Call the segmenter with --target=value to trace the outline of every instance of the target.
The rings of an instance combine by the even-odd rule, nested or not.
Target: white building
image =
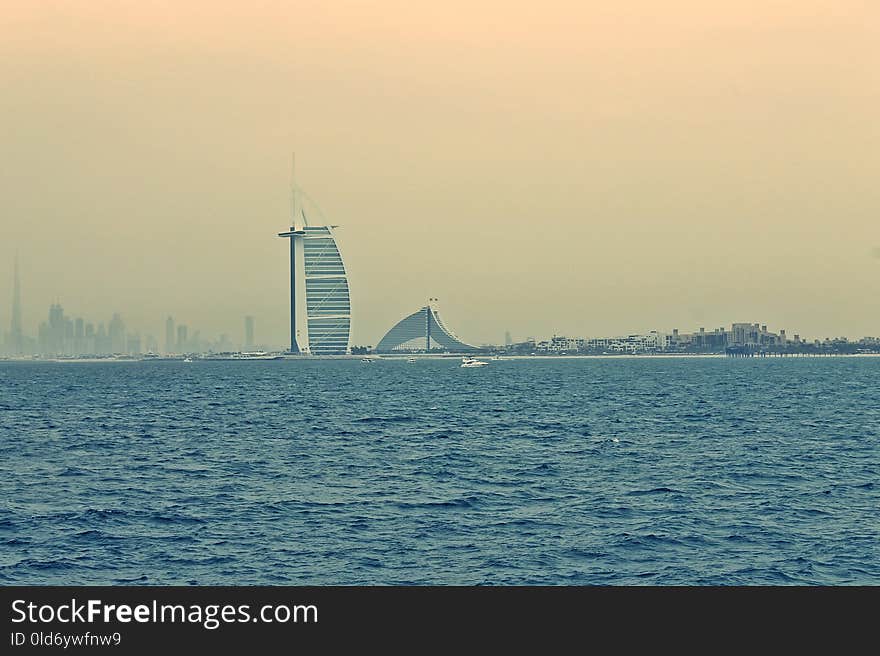
[[[350,351],[351,312],[349,286],[344,265],[336,241],[334,231],[337,226],[323,224],[320,211],[314,203],[308,202],[308,210],[303,203],[308,198],[294,184],[292,196],[293,216],[290,231],[279,233],[279,237],[290,238],[290,296],[291,352],[316,355],[340,355]],[[318,221],[318,225],[310,225],[309,218]]]

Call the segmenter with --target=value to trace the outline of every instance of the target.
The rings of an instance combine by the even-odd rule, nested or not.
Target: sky
[[[574,2],[388,1],[363,2],[4,0],[0,26],[0,331],[9,330],[13,255],[20,257],[25,328],[31,335],[56,299],[69,314],[103,322],[119,311],[130,328],[161,338],[168,314],[209,336],[224,333],[241,340],[244,314],[255,315],[257,342],[282,346],[288,336],[288,243],[275,235],[289,225],[291,152],[296,151],[297,181],[339,228],[339,242],[351,280],[354,344],[375,344],[394,322],[436,296],[446,323],[464,339],[479,344],[553,335],[598,336],[757,322],[810,337],[880,335],[880,2],[798,0]]]

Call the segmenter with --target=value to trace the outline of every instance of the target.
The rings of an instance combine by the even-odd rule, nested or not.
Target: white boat
[[[365,357],[361,359],[361,362],[366,363],[371,363],[375,360],[373,359],[375,358]]]
[[[182,361],[185,362],[189,363],[193,362],[193,359],[191,357],[187,357]]]
[[[408,357],[407,360],[408,363],[413,363],[417,362],[417,359],[414,357]]]
[[[468,356],[464,356],[462,360],[460,367],[478,367],[487,365],[490,363]]]

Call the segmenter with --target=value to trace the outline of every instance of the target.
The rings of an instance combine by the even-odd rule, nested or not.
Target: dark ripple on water
[[[667,360],[509,360],[477,370],[461,370],[455,361],[384,362],[366,368],[357,361],[220,363],[0,364],[0,499],[0,584],[880,584],[880,492],[880,410],[876,401],[879,358],[778,361]]]

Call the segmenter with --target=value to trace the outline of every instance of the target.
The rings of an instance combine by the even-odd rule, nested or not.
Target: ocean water
[[[368,365],[357,360],[240,362],[0,363],[0,584],[617,584],[880,584],[880,358],[722,359],[545,359],[501,360],[479,369],[461,369],[456,360],[381,361]]]

